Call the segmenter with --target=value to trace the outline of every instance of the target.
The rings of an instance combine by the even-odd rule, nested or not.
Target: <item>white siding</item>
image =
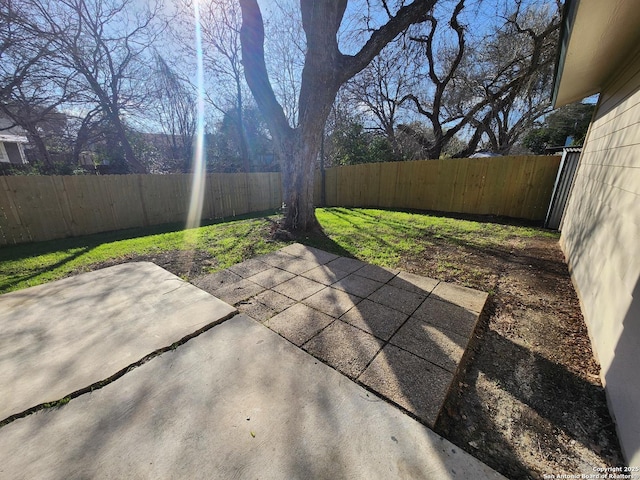
[[[616,420],[620,440],[627,460],[631,465],[640,466],[640,198],[640,48],[611,79],[601,93],[597,109],[583,151],[574,186],[563,221],[561,243],[565,252],[582,305],[592,342],[602,368],[601,375],[606,387],[611,410]]]

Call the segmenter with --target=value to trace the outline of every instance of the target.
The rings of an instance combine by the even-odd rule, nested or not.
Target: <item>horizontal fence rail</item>
[[[325,170],[325,206],[393,208],[429,210],[445,212],[504,216],[537,221],[544,220],[549,204],[560,160],[560,156],[508,156],[498,157],[376,163],[330,168]],[[317,204],[321,202],[321,174],[316,177],[315,200]]]
[[[171,223],[186,222],[190,202],[192,176],[187,174],[171,175],[48,176],[10,176],[0,177],[0,246],[33,241],[40,241],[131,228]],[[216,219],[279,208],[281,204],[281,185],[279,173],[250,173],[246,174],[216,174],[206,175],[206,184],[201,219]]]

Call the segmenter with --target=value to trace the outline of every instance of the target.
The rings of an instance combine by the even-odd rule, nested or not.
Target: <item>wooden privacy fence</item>
[[[538,221],[544,220],[549,204],[560,160],[560,156],[510,156],[500,157],[379,163],[330,168],[325,171],[325,201],[327,206],[350,206],[430,210],[455,213],[484,214],[498,215]],[[316,203],[320,202],[321,195],[320,176],[318,172],[315,194]]]
[[[46,240],[130,228],[186,221],[191,192],[191,175],[178,175],[49,176],[12,176],[0,177],[0,245]],[[216,219],[279,208],[281,204],[280,174],[276,173],[252,173],[248,174],[217,174],[207,175],[201,219]]]
[[[325,197],[327,206],[403,208],[459,213],[500,215],[537,221],[544,220],[549,204],[560,159],[556,156],[521,156],[380,163],[331,168],[325,171]],[[14,176],[0,177],[0,245],[46,240],[130,228],[186,221],[191,192],[191,175],[114,175],[110,176]],[[280,173],[252,173],[248,174],[207,174],[201,219],[215,219],[280,208],[282,200]],[[319,172],[316,179],[315,202],[319,206],[321,197],[321,181]]]

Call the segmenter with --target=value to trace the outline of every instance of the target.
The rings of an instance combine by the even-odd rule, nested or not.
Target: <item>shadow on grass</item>
[[[340,253],[340,255],[351,257],[355,256],[364,261],[373,260],[365,258],[368,253],[379,259],[375,254],[379,252],[383,256],[390,254],[397,259],[408,252],[406,242],[394,242],[394,239],[405,239],[416,237],[415,229],[389,219],[374,218],[378,225],[365,216],[366,224],[356,221],[360,216],[360,211],[342,208],[325,209],[325,214],[333,217],[341,222],[348,224],[347,229],[353,232],[348,239],[344,237],[344,232],[340,232],[340,226],[334,226],[328,230],[334,230],[335,236],[344,241],[343,243],[347,248],[341,247],[347,254]],[[357,249],[362,246],[363,255],[359,255]],[[351,245],[351,251],[346,249]]]
[[[502,217],[455,214],[405,210],[380,210],[391,214],[400,212],[435,219],[429,224],[417,224],[408,226],[405,221],[397,220],[357,208],[350,209],[339,207],[331,209],[327,209],[330,213],[355,216],[369,222],[378,222],[395,231],[411,236],[437,241],[445,240],[450,243],[467,245],[472,244],[480,248],[487,246],[491,244],[501,246],[506,238],[517,236],[538,236],[554,238],[559,238],[559,233],[536,226],[534,222]],[[513,227],[520,230],[510,231],[505,228],[491,229],[495,225],[502,227]],[[482,224],[479,229],[474,224]],[[466,226],[464,222],[470,222]]]
[[[322,230],[316,230],[316,231],[295,235],[295,241],[311,247],[314,247],[341,256],[349,258],[356,258],[354,255],[332,239]]]
[[[544,220],[530,220],[518,218],[492,215],[468,214],[464,213],[446,212],[430,210],[404,209],[393,208],[375,207],[375,210],[425,215],[438,218],[443,218],[470,221],[481,223],[496,224],[506,226],[513,226],[539,229],[542,232],[552,233],[557,232],[553,230],[543,228]]]
[[[104,244],[162,234],[185,231],[184,224],[173,223],[149,227],[128,229],[70,238],[8,246],[0,248],[0,262],[13,262],[17,267],[0,269],[0,293],[11,291],[19,285],[27,286],[30,281],[49,272],[54,272],[61,269],[66,271],[60,276],[65,276],[72,273],[69,264],[100,246]],[[275,214],[272,211],[234,217],[233,219],[220,219],[202,222],[201,227],[223,224],[252,219],[263,218],[269,221],[273,221],[268,217]],[[29,268],[20,268],[20,261],[51,254],[57,254],[55,263],[42,262]],[[104,261],[97,261],[90,263],[95,267],[89,269],[99,268],[111,265],[111,258]],[[222,246],[216,255],[225,255],[235,249],[235,245]],[[248,252],[242,251],[241,256],[247,257],[255,254],[251,244]],[[147,255],[136,255],[141,258]],[[42,283],[41,280],[35,283]]]
[[[50,270],[54,270],[63,266],[71,262],[77,258],[91,251],[95,247],[89,247],[88,246],[78,250],[53,264],[44,266],[26,275],[14,275],[15,279],[7,281],[0,281],[0,293],[6,292],[11,290],[13,286],[28,281],[37,277]]]
[[[185,230],[184,222],[144,227],[140,227],[94,234],[77,237],[72,237],[47,241],[27,243],[15,245],[7,245],[0,247],[0,261],[17,260],[34,256],[47,254],[70,249],[81,248],[91,249],[105,243],[131,239],[166,233],[177,232]],[[200,227],[271,216],[278,213],[270,210],[269,211],[259,212],[233,217],[202,221]]]

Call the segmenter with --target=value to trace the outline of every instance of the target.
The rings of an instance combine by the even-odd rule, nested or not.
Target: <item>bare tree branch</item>
[[[366,67],[377,54],[390,42],[412,25],[426,20],[428,11],[433,8],[437,0],[414,0],[411,4],[404,6],[397,12],[395,16],[391,17],[385,25],[374,31],[369,39],[359,52],[352,56],[344,55],[341,62],[340,69],[342,73],[340,79],[340,83],[343,83]]]
[[[273,130],[273,134],[279,136],[287,135],[291,130],[286,117],[276,98],[270,83],[265,62],[264,47],[264,25],[261,10],[256,0],[239,0],[242,12],[242,24],[240,35],[242,48],[243,64],[245,71],[245,77],[259,107],[263,112]]]

